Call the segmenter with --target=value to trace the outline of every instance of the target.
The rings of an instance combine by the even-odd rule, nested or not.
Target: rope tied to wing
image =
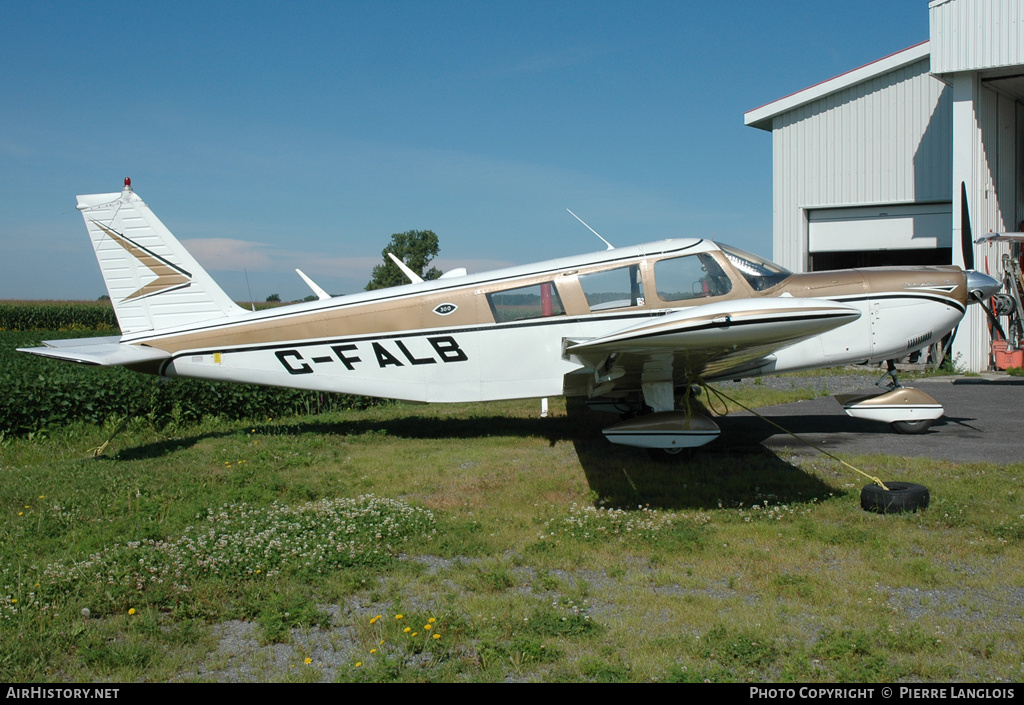
[[[888,487],[877,477],[868,474],[824,449],[805,439],[729,396],[720,390],[713,387],[703,380],[697,380],[697,384],[705,389],[709,408],[716,415],[724,416],[728,414],[728,401],[763,420],[772,426],[789,435],[808,446],[833,459],[878,485],[884,490],[889,491]],[[724,406],[721,415],[714,407],[712,392]]]

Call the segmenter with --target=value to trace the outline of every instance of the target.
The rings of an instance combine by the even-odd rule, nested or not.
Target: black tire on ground
[[[927,488],[919,484],[900,482],[887,482],[888,491],[873,483],[863,487],[861,494],[861,507],[866,511],[887,514],[892,513],[913,512],[927,507],[930,500],[930,495]]]
[[[695,448],[648,448],[647,452],[650,459],[660,463],[681,464],[688,463],[693,457],[695,452]]]
[[[892,428],[898,433],[903,434],[921,434],[928,430],[934,421],[933,419],[925,419],[916,421],[896,421],[891,423]]]

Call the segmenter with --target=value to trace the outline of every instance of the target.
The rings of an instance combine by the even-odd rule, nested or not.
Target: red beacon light
[[[129,177],[125,177],[124,182],[125,189],[126,188],[131,188],[131,180]]]

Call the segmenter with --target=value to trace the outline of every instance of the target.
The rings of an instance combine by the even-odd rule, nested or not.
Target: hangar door
[[[952,205],[948,203],[908,204],[885,206],[813,209],[808,211],[810,271],[818,271],[857,267],[920,264],[950,264],[952,260]]]

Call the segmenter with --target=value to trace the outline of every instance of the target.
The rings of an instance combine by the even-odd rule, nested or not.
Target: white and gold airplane
[[[556,396],[583,396],[595,407],[628,415],[603,431],[612,442],[673,452],[707,443],[719,435],[718,426],[707,416],[679,410],[681,397],[699,383],[853,363],[878,362],[898,358],[940,340],[960,322],[970,297],[993,294],[999,283],[991,278],[951,266],[880,268],[795,274],[752,254],[703,239],[672,239],[476,274],[456,270],[429,282],[408,271],[412,284],[331,298],[306,277],[319,299],[252,313],[235,304],[133,191],[127,178],[122,192],[77,197],[122,332],[121,336],[52,341],[23,352],[91,365],[120,366],[165,377],[191,377],[426,402],[461,402]],[[841,400],[849,414],[891,423],[901,432],[923,432],[944,410],[932,397],[894,383],[882,394]]]

